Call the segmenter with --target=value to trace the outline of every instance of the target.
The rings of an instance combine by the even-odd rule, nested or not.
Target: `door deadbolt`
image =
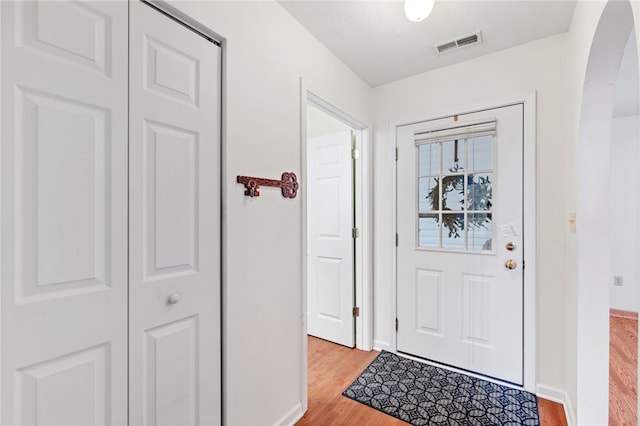
[[[505,246],[506,250],[510,251],[514,251],[516,248],[516,244],[513,242],[507,242]]]

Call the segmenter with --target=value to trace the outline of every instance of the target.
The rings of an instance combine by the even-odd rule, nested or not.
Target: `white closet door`
[[[220,139],[220,48],[208,40],[142,3],[134,1],[130,3],[130,276],[130,424],[175,425],[219,424],[221,420],[220,305],[220,173],[219,165]]]
[[[4,2],[0,3],[1,29],[1,232],[2,237],[1,256],[1,423],[8,425],[90,425],[127,424],[127,4],[123,2]]]

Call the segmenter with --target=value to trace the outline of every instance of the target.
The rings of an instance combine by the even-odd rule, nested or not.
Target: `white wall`
[[[640,109],[638,58],[635,31],[632,30],[626,45],[617,78],[614,99],[611,145],[610,189],[612,218],[611,223],[611,275],[622,277],[623,281],[622,286],[614,286],[613,277],[610,281],[610,308],[638,313],[638,289],[640,285],[638,278],[640,253],[639,240],[640,235],[639,216],[640,175],[637,170],[640,163],[640,150],[638,146],[640,137],[638,129]]]
[[[537,255],[538,353],[538,382],[544,386],[561,389],[566,389],[566,343],[565,328],[559,325],[565,324],[566,284],[565,248],[568,228],[564,212],[565,208],[564,194],[569,190],[565,182],[566,142],[568,133],[566,100],[567,96],[567,34],[562,34],[382,86],[373,90],[375,133],[374,137],[375,199],[375,231],[376,241],[374,249],[375,281],[375,342],[378,347],[392,346],[394,335],[391,329],[392,306],[388,302],[395,288],[395,279],[392,274],[392,259],[395,254],[393,239],[395,224],[391,221],[394,205],[388,201],[393,190],[391,131],[391,124],[423,119],[474,105],[484,105],[517,95],[537,92],[537,194],[525,195],[537,197],[538,251]]]
[[[612,277],[609,283],[610,287],[610,308],[638,313],[638,274],[640,254],[638,241],[640,236],[639,221],[640,214],[639,207],[640,183],[638,169],[640,163],[639,138],[640,115],[615,118],[612,124],[610,167],[611,251],[611,275],[623,277],[623,286],[614,286]]]
[[[343,132],[351,129],[351,127],[339,120],[312,105],[307,105],[307,138],[310,139],[316,137]]]
[[[569,187],[574,188],[578,187],[577,168],[577,144],[579,120],[586,69],[590,48],[598,21],[606,2],[577,2],[569,34],[571,50],[571,56],[570,63],[574,65],[570,71],[572,78],[568,80],[570,95],[569,99],[572,123],[568,141],[566,148],[568,161],[566,165],[566,176]],[[567,247],[567,283],[568,287],[566,308],[567,316],[567,321],[566,325],[567,335],[566,371],[567,383],[566,391],[571,415],[575,424],[575,418],[578,400],[578,370],[577,366],[578,354],[578,272],[577,233],[569,235]],[[566,194],[566,214],[577,211],[577,191],[571,191]],[[579,230],[582,224],[579,216],[577,224]]]
[[[242,186],[234,182],[237,175],[279,178],[283,171],[301,172],[301,136],[300,77],[324,99],[367,125],[370,121],[370,88],[305,30],[277,3],[270,1],[244,2],[195,2],[171,1],[174,6],[219,34],[225,39],[224,52],[225,97],[224,102],[225,150],[223,154],[225,203],[223,209],[225,243],[223,311],[224,389],[225,423],[231,425],[264,425],[291,423],[301,412],[304,393],[302,386],[303,332],[302,315],[302,259],[301,198],[284,199],[276,188],[263,188],[260,197],[253,199],[244,196]]]
[[[302,76],[317,95],[366,124],[370,124],[370,89],[273,2],[181,2],[175,0],[171,3],[226,38],[225,165],[225,313],[225,398],[226,422],[231,425],[272,424],[295,415],[304,391],[300,389],[302,344],[301,327],[301,201],[284,199],[267,189],[259,199],[247,200],[234,180],[237,173],[277,177],[283,170],[300,171],[300,118],[298,77]],[[569,213],[577,210],[577,133],[584,78],[590,45],[605,2],[578,2],[570,32],[376,88],[374,119],[374,219],[375,340],[378,347],[392,344],[390,297],[396,279],[391,274],[391,263],[394,256],[391,192],[392,168],[389,128],[393,121],[425,118],[457,107],[480,104],[525,92],[538,91],[537,179],[538,223],[538,379],[541,384],[568,394],[568,401],[575,409],[578,399],[578,287],[576,234],[569,233],[567,223]],[[636,23],[640,21],[640,2],[631,2]]]

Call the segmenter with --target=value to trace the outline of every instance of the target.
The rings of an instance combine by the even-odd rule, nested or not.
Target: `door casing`
[[[356,194],[355,213],[356,221],[355,225],[360,231],[360,236],[356,239],[355,254],[356,263],[355,268],[355,292],[356,302],[360,310],[360,316],[356,318],[356,348],[370,351],[373,347],[373,315],[372,256],[372,235],[370,174],[371,154],[368,126],[325,100],[317,91],[309,86],[305,80],[300,78],[300,100],[301,122],[300,132],[301,162],[301,181],[306,182],[307,172],[306,168],[307,148],[307,107],[309,103],[348,124],[356,131],[356,147],[359,151],[359,167],[355,176]],[[302,412],[306,411],[308,406],[307,353],[307,269],[306,265],[307,249],[307,202],[305,193],[301,190],[302,213],[301,211],[302,233],[301,251],[303,260],[301,278],[302,286],[301,299],[302,317],[301,340],[302,344],[301,359],[301,386]]]
[[[536,385],[537,379],[536,370],[537,334],[536,295],[536,196],[527,197],[526,193],[536,195],[536,92],[526,94],[516,95],[479,104],[462,106],[448,109],[436,115],[409,118],[391,122],[389,131],[393,148],[397,147],[396,128],[400,126],[443,118],[458,114],[465,114],[503,107],[519,103],[524,104],[523,155],[523,185],[524,203],[523,234],[527,237],[524,246],[524,257],[526,264],[524,272],[524,389],[533,393],[537,392]],[[396,284],[389,287],[389,298],[390,308],[389,329],[393,330],[394,336],[391,340],[390,347],[386,349],[396,352],[397,348],[395,336],[395,321],[397,316],[397,264],[395,238],[396,227],[391,227],[393,234],[377,239],[377,241],[390,241],[387,245],[389,255],[392,260],[389,281]],[[393,203],[389,203],[389,211],[393,224],[397,223],[396,203],[397,197],[397,186],[395,153],[389,157],[393,172],[391,186]]]

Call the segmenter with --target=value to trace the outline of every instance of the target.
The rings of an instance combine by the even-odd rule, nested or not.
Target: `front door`
[[[129,236],[129,404],[130,424],[178,425],[221,424],[220,238],[220,48],[207,39],[138,1],[131,1],[130,6]]]
[[[397,167],[397,225],[398,237],[397,260],[397,347],[398,351],[481,374],[519,385],[523,384],[523,207],[523,104],[516,105],[397,127],[398,162]]]
[[[308,176],[307,192],[308,242],[307,275],[308,334],[350,347],[354,347],[354,319],[352,311],[354,304],[354,249],[352,235],[353,223],[353,185],[351,152],[353,136],[351,130],[328,135],[310,138],[308,142],[307,166]]]

